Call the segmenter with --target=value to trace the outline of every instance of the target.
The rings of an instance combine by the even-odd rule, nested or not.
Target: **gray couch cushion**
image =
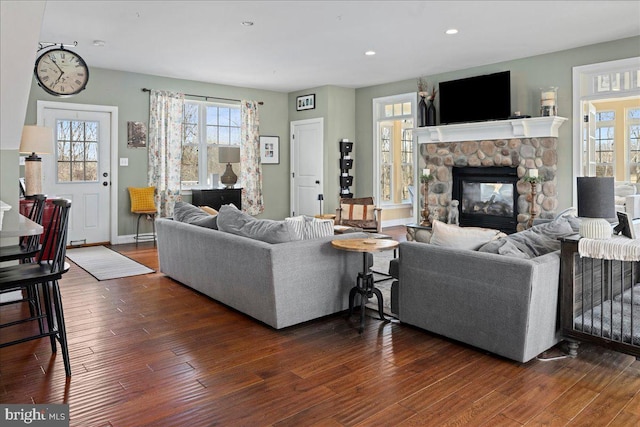
[[[278,221],[266,219],[257,219],[245,213],[230,205],[223,205],[220,209],[218,215],[218,228],[222,231],[270,243],[281,243],[299,240],[291,226],[286,221]]]
[[[499,254],[521,258],[534,258],[555,251],[560,250],[560,242],[558,239],[575,234],[570,222],[567,218],[560,218],[553,221],[537,225],[531,228],[496,240],[488,243],[480,247],[477,251]]]
[[[217,230],[218,229],[217,222],[217,215],[211,215],[205,212],[201,209],[191,204],[181,201],[177,201],[174,206],[174,214],[173,216],[174,220]]]

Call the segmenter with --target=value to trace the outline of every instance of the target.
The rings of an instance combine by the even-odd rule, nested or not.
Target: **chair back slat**
[[[30,195],[24,198],[33,201],[28,215],[29,219],[40,225],[43,225],[43,217],[46,200],[46,195],[40,194]],[[28,251],[36,250],[40,242],[41,236],[39,235],[35,235],[31,236],[26,236],[22,238],[21,244],[22,248]]]
[[[40,264],[45,263],[49,265],[51,273],[64,270],[64,261],[66,254],[66,246],[68,230],[68,223],[71,204],[71,201],[66,199],[56,199],[52,201],[53,205],[53,210],[50,221],[46,228],[44,238],[41,249],[38,256],[38,261]]]

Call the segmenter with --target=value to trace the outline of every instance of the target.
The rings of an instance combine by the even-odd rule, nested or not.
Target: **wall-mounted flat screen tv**
[[[510,71],[496,73],[443,82],[439,82],[439,94],[440,124],[447,124],[493,120],[502,120],[511,117]]]

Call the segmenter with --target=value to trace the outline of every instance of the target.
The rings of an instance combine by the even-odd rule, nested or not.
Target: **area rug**
[[[69,259],[100,281],[119,278],[146,274],[155,272],[155,271],[129,258],[103,246],[92,246],[67,250],[66,255]]]

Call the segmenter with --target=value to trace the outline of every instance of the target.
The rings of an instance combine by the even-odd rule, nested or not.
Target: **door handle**
[[[106,181],[105,181],[101,184],[104,186],[108,186],[110,184]]]
[[[315,184],[320,184],[320,182],[321,181],[317,180],[316,179]]]

